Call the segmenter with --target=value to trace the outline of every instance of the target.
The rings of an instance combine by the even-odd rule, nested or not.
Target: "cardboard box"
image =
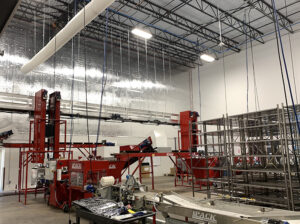
[[[118,146],[104,146],[100,147],[97,147],[97,155],[101,156],[103,158],[109,158],[114,157],[110,154],[115,154],[120,153],[120,147]]]
[[[142,178],[150,178],[151,174],[148,172],[151,172],[150,166],[148,165],[143,165],[145,166],[141,166],[141,172],[144,173],[148,173],[146,174],[142,174]]]
[[[176,167],[172,167],[171,169],[170,167],[170,176],[175,176],[176,169],[174,168]]]

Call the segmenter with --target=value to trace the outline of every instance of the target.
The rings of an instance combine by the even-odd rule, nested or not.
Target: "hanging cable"
[[[120,35],[120,73],[121,77],[123,73],[123,66],[122,51],[122,38]]]
[[[71,55],[72,61],[71,59],[73,72],[72,76],[71,93],[71,117],[70,134],[70,141],[69,145],[68,158],[70,158],[71,152],[73,132],[73,124],[74,126],[73,119],[73,104],[74,98],[73,100],[74,90],[74,78],[75,74],[74,67],[75,69],[74,56],[74,38],[73,36],[71,43],[72,43],[71,48]],[[70,208],[68,212],[69,218],[69,224],[72,224],[71,217],[71,213]],[[68,8],[68,21],[70,20],[69,11],[69,5]],[[76,0],[74,1],[75,7],[74,5],[74,10],[76,10]]]
[[[44,1],[43,8],[43,28],[42,26],[43,31],[42,36],[43,45],[42,45],[44,48],[45,44],[45,37],[46,21],[46,12],[45,14],[46,5]],[[44,88],[44,76],[42,76],[42,88]]]
[[[294,88],[296,99],[296,103],[299,104],[298,98],[298,94],[296,82],[295,73],[294,64],[293,53],[290,34],[289,32],[288,36],[289,40],[289,44],[291,57],[291,63],[292,67],[293,75]]]
[[[162,62],[163,68],[163,77],[164,85],[166,81],[165,66],[165,55],[163,49],[162,50],[162,60],[163,64]]]
[[[85,80],[85,100],[86,118],[86,124],[87,134],[88,142],[90,142],[90,138],[89,123],[89,119],[88,102],[88,96],[87,79],[87,61],[86,44],[86,36],[84,33],[84,62]],[[84,31],[86,30],[86,26],[85,15],[86,3],[84,6]],[[91,156],[91,148],[89,145],[89,153]]]
[[[108,18],[109,12],[107,8],[106,11],[106,18],[105,29],[104,46],[104,53],[103,66],[102,77],[101,82],[102,86],[100,98],[99,115],[97,130],[97,134],[95,146],[95,150],[96,152],[99,141],[100,130],[101,124],[101,120],[103,104],[104,93],[107,79],[106,68],[106,57],[107,51],[106,53],[107,43],[108,23]]]
[[[155,84],[157,81],[157,77],[156,64],[156,53],[154,50],[154,74]]]
[[[74,48],[74,36],[72,39],[71,58],[73,59],[71,60],[72,64],[72,69],[73,73],[72,75],[71,92],[71,119],[70,132],[70,136],[69,153],[69,157],[70,159],[70,155],[72,146],[73,135],[74,125],[74,119],[73,115],[74,109],[74,88],[75,70],[75,64],[74,55],[75,57]],[[74,2],[74,14],[76,14],[77,2],[76,0]]]
[[[145,52],[146,56],[145,54],[146,58],[145,56],[146,64],[146,74],[147,80],[149,80],[149,76],[148,65],[148,54],[147,43],[147,39],[145,39]]]
[[[221,17],[220,12],[218,7],[217,13],[218,17],[219,34],[219,46],[221,47],[225,45],[223,41],[222,32],[222,28]]]
[[[56,81],[56,61],[57,51],[57,47],[56,34],[54,38],[55,40],[55,45],[54,60],[54,77],[53,84],[53,88],[55,91]]]
[[[244,32],[246,33],[245,36],[245,40],[246,46],[245,44],[246,49],[245,54],[246,52],[246,87],[247,85],[246,89],[247,93],[246,94],[246,100],[247,104],[246,109],[247,107],[247,113],[249,113],[249,73],[248,56],[248,40],[246,24],[247,22],[247,12],[246,14],[247,9],[245,9],[244,16]]]
[[[172,67],[171,62],[171,58],[169,55],[169,83],[171,87],[172,85]]]
[[[36,54],[36,43],[37,45],[36,37],[37,33],[36,35],[37,29],[36,25],[37,27],[36,22],[36,11],[34,11],[34,25],[33,23],[34,27],[34,54]]]
[[[225,64],[225,60],[224,47],[224,43],[222,41],[222,29],[221,16],[219,10],[219,6],[218,8],[218,12],[217,10],[218,15],[219,27],[219,35],[220,41],[219,46],[221,50],[222,53],[223,51],[222,60],[223,73],[224,87],[224,92],[225,102],[225,106],[226,114],[228,113],[228,109],[227,94],[226,77]]]
[[[200,54],[200,50],[198,46],[198,62],[197,71],[198,75],[197,73],[198,79],[198,89],[199,105],[199,120],[202,121],[202,102],[201,98],[202,100],[201,93],[201,88],[200,84],[201,86],[200,71],[200,65],[201,61]],[[199,44],[199,39],[197,41]],[[202,124],[201,127],[202,129]],[[221,35],[221,32],[220,33]]]
[[[42,37],[43,41],[42,39],[43,43],[43,48],[45,45],[45,21],[46,17],[45,19],[46,12],[45,14],[45,6],[46,8],[45,3],[44,1],[43,8],[43,29],[42,27],[43,31]]]
[[[253,79],[254,92],[255,102],[255,107],[256,111],[259,111],[260,109],[259,99],[258,94],[256,78],[255,64],[254,59],[253,42],[251,37],[250,39],[250,42],[251,56],[252,65]],[[250,14],[251,10],[250,8],[248,15],[249,22],[249,26],[251,25]]]
[[[295,150],[295,146],[293,134],[291,119],[288,102],[287,95],[286,86],[284,77],[282,61],[281,60],[280,48],[281,46],[281,51],[285,67],[285,68],[287,79],[289,86],[290,93],[293,105],[293,109],[296,117],[297,127],[298,125],[298,132],[299,130],[299,124],[298,120],[297,113],[295,113],[295,107],[290,85],[287,67],[282,43],[280,31],[279,24],[277,16],[277,12],[276,7],[274,0],[272,0],[273,13],[275,30],[276,38],[277,49],[280,67],[282,81],[283,85],[285,100],[289,124],[289,128],[291,133],[291,138],[293,150],[292,149],[295,159],[297,178],[300,185],[299,167],[298,164],[298,159]],[[287,147],[287,153],[289,153],[289,149]]]
[[[113,31],[111,30],[113,29],[111,26],[110,33],[110,45],[111,59],[111,70],[113,74],[114,71],[114,53],[113,40],[112,35]]]
[[[285,55],[283,47],[282,39],[280,30],[279,26],[278,17],[276,9],[275,1],[273,0],[272,1],[273,9],[274,13],[274,17],[275,17],[277,33],[278,33],[277,37],[279,40],[280,45],[281,49],[282,59],[283,57],[284,66],[286,74],[286,78],[288,82],[289,91],[293,109],[296,120],[297,128],[298,128],[298,132],[300,135],[300,125],[299,120],[296,109],[294,101],[292,89],[289,77]]]
[[[140,39],[136,38],[137,50],[137,57],[138,71],[138,76],[140,79],[140,61],[139,46],[139,40]]]
[[[83,45],[84,43],[83,49],[84,47],[84,73],[85,79],[84,77],[85,93],[85,103],[86,121],[86,127],[88,143],[90,143],[89,119],[88,104],[88,98],[87,79],[87,62],[86,43],[86,37],[85,32],[84,32]],[[92,161],[93,155],[93,153],[89,144],[89,152],[90,170],[90,177],[93,183]],[[86,15],[86,3],[85,3],[83,11],[84,9],[84,31],[87,31],[86,30],[86,19],[85,21]]]
[[[128,29],[128,67],[129,77],[131,73],[131,68],[130,63],[131,65],[130,56],[131,56],[130,53],[130,32]]]
[[[202,121],[202,105],[201,94],[201,90],[200,83],[201,85],[200,78],[200,55],[198,57],[198,64],[197,68],[198,76],[198,89],[199,105],[199,120]]]
[[[145,45],[145,54],[146,70],[146,81],[149,81],[149,74],[148,59],[148,43],[146,38],[144,43]],[[149,102],[147,105],[147,109],[150,110],[151,110],[151,106]],[[148,101],[152,100],[150,98],[149,97]]]
[[[298,97],[297,88],[295,76],[294,62],[293,55],[293,51],[291,41],[291,37],[290,33],[288,33],[289,45],[290,49],[291,63],[293,75],[294,88],[296,99],[296,103],[299,104]],[[285,0],[286,16],[288,16],[287,8],[287,4],[286,0]]]
[[[296,82],[295,73],[294,63],[293,52],[291,40],[291,36],[289,32],[288,34],[289,44],[290,51],[291,63],[293,75],[294,88],[296,99],[296,103],[299,104],[298,98],[298,94]],[[285,0],[286,16],[288,16],[287,8],[287,4],[286,0]],[[298,142],[297,140],[295,145],[298,150],[299,150],[299,140]]]
[[[162,63],[163,67],[163,82],[165,86],[166,84],[166,78],[165,63],[165,53],[162,47],[162,55],[163,65]],[[164,111],[166,114],[167,100],[167,89],[164,89],[164,99],[165,103],[164,107],[165,105]]]
[[[225,57],[223,49],[223,48],[222,46],[223,57],[222,57],[223,73],[224,86],[224,90],[225,94],[224,93],[225,101],[225,106],[226,114],[228,114],[228,105],[227,96],[227,92],[226,77],[225,62]]]
[[[54,37],[55,39],[55,46],[54,61],[54,77],[53,88],[55,91],[56,81],[56,54],[57,56],[56,47],[56,36]]]

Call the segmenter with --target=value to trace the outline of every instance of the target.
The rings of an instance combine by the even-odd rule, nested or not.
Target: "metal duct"
[[[22,66],[21,70],[23,73],[27,73],[31,71],[39,65],[43,63],[47,60],[66,44],[70,40],[94,19],[108,7],[116,0],[93,0],[88,4],[68,22],[68,23],[56,36],[52,38],[46,46],[41,50],[26,64]]]

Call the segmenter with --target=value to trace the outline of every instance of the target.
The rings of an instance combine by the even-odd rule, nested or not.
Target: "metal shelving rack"
[[[202,140],[198,147],[202,148],[202,152],[201,158],[206,158],[206,166],[197,169],[207,170],[207,178],[201,181],[207,181],[207,197],[210,198],[212,194],[218,194],[227,199],[244,201],[248,203],[254,203],[262,205],[284,208],[291,210],[300,210],[300,188],[299,161],[300,157],[299,153],[300,139],[297,131],[296,120],[292,108],[281,107],[277,106],[277,108],[268,110],[248,113],[232,116],[226,116],[216,119],[198,122],[200,132],[199,136]],[[217,165],[210,166],[210,157],[217,161]],[[213,171],[218,171],[218,175],[213,177],[209,174]],[[295,107],[300,117],[300,104]],[[191,164],[192,170],[196,168]],[[192,189],[194,195],[195,188]]]

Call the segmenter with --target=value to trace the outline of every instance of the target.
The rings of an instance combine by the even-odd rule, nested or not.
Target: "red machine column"
[[[48,128],[47,126],[48,132],[49,150],[53,152],[53,158],[58,160],[59,156],[60,134],[60,103],[61,97],[60,92],[53,92],[49,97],[49,103]]]
[[[45,153],[44,155],[45,147],[45,140],[46,120],[46,112],[47,94],[47,90],[43,89],[35,93],[35,100],[34,121],[34,141],[33,143],[34,147],[34,151],[42,152],[40,153],[34,153],[32,156],[32,163],[43,163],[44,161]]]
[[[180,150],[183,151],[187,151],[191,148],[193,152],[197,152],[197,146],[199,143],[199,139],[197,134],[198,132],[198,125],[194,123],[197,122],[198,116],[199,116],[197,112],[189,111],[183,111],[185,112],[180,112],[180,124],[181,142],[181,146]]]

